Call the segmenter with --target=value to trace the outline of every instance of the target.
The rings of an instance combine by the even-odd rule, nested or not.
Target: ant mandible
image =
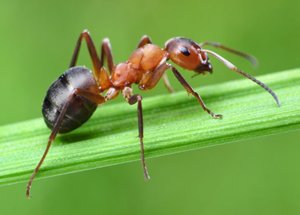
[[[89,32],[85,30],[80,35],[73,54],[69,68],[50,86],[45,97],[42,110],[44,119],[47,125],[52,131],[45,151],[42,157],[34,171],[27,185],[26,196],[30,198],[30,191],[32,183],[44,160],[54,139],[58,133],[67,133],[79,127],[88,120],[96,109],[98,105],[113,99],[121,92],[128,103],[132,105],[137,103],[138,123],[139,136],[141,151],[141,158],[144,175],[146,179],[150,178],[147,170],[144,157],[143,130],[142,96],[138,94],[133,94],[132,84],[138,84],[139,89],[144,90],[149,90],[155,87],[161,78],[163,78],[164,84],[171,93],[173,90],[165,73],[170,68],[174,75],[187,92],[191,94],[196,98],[203,109],[214,118],[221,118],[222,114],[216,114],[207,108],[199,94],[193,90],[193,89],[175,67],[166,61],[170,60],[181,67],[187,70],[192,70],[198,74],[211,73],[212,67],[209,61],[208,53],[220,61],[229,69],[242,75],[258,84],[272,95],[279,107],[280,105],[279,100],[275,93],[265,84],[241,70],[223,57],[212,51],[203,49],[204,46],[208,45],[228,51],[245,58],[255,65],[256,61],[254,57],[245,53],[229,48],[218,43],[210,42],[206,42],[199,44],[189,39],[179,37],[173,38],[167,41],[163,49],[153,44],[148,36],[143,36],[140,41],[137,48],[132,54],[126,62],[115,65],[113,59],[110,42],[107,38],[103,40],[101,48],[101,56],[99,57]],[[84,66],[75,66],[76,64],[82,40],[86,41],[93,66],[92,72]],[[108,71],[103,65],[106,57]],[[106,95],[102,95],[105,91]]]

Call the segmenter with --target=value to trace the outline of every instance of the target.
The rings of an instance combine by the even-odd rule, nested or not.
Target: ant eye
[[[189,56],[190,55],[190,51],[185,47],[181,47],[179,48],[181,53],[186,56]]]

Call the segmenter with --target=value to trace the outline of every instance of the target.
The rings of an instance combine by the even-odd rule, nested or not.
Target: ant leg
[[[110,74],[112,73],[114,66],[113,58],[112,54],[112,50],[110,42],[108,38],[104,38],[106,39],[103,39],[101,47],[101,56],[100,60],[102,63],[103,64],[105,56],[107,60],[107,63]]]
[[[162,78],[165,73],[165,72],[169,67],[170,66],[166,63],[167,59],[166,57],[164,58],[163,58],[159,64],[154,70],[153,72],[147,73],[144,74],[139,84],[139,88],[142,90],[147,90],[151,89],[156,86],[156,85],[161,78]],[[173,90],[169,83],[166,83],[165,81],[165,84],[167,88],[171,93]],[[168,82],[168,80],[166,81]]]
[[[176,68],[171,65],[169,65],[173,73],[178,80],[187,91],[187,92],[192,94],[198,101],[202,107],[204,111],[205,111],[210,114],[213,118],[222,118],[222,115],[220,114],[216,114],[212,112],[212,111],[207,108],[204,102],[198,93],[193,90],[193,89],[186,81]]]
[[[49,150],[52,143],[55,139],[59,130],[64,117],[69,106],[69,105],[75,96],[78,95],[82,96],[98,104],[103,103],[105,102],[105,98],[100,95],[95,95],[84,90],[78,89],[74,89],[72,93],[69,96],[60,113],[57,118],[51,133],[48,140],[48,143],[45,150],[43,155],[33,172],[30,178],[26,188],[26,197],[30,199],[30,192],[33,180],[38,172],[47,155]]]
[[[145,161],[144,151],[143,134],[143,121],[142,104],[142,98],[141,96],[137,94],[130,97],[128,101],[130,105],[132,105],[138,102],[138,108],[137,106],[138,114],[138,124],[139,134],[141,150],[141,158],[144,174],[144,175],[146,179],[150,179],[150,177],[148,173]]]
[[[104,97],[103,96],[99,94],[95,94],[85,90],[81,89],[75,89],[75,94],[83,97],[97,104],[101,104],[105,102],[106,101]]]
[[[109,77],[106,71],[102,66],[102,62],[99,58],[93,41],[91,37],[89,32],[85,29],[80,35],[77,41],[72,57],[70,65],[70,67],[74,67],[76,64],[80,50],[82,40],[85,39],[91,59],[92,59],[93,67],[93,74],[96,81],[101,88],[106,88],[111,85],[110,84]]]
[[[128,87],[127,87],[123,89],[123,94],[129,104],[132,105],[138,103],[137,107],[138,119],[138,123],[139,135],[141,151],[141,160],[145,179],[150,179],[150,177],[148,173],[145,161],[144,150],[144,146],[143,139],[144,135],[143,128],[143,122],[142,103],[142,96],[138,94],[132,95],[132,89]]]
[[[212,46],[216,48],[218,48],[229,52],[244,58],[249,61],[252,65],[256,66],[258,63],[257,59],[253,56],[249,54],[233,49],[223,45],[223,44],[216,42],[215,42],[206,41],[198,45],[201,47],[203,47],[207,45]]]
[[[173,87],[171,85],[169,81],[168,77],[166,73],[164,73],[162,77],[164,82],[164,84],[167,89],[170,93],[174,93],[175,91]]]
[[[94,43],[92,39],[88,30],[84,30],[80,35],[77,41],[72,57],[71,62],[69,67],[74,67],[76,64],[80,50],[82,40],[85,39],[91,59],[92,59],[93,66],[95,71],[99,72],[102,66],[102,64],[99,59],[98,56]]]
[[[49,137],[47,146],[45,151],[41,159],[35,169],[31,176],[29,181],[27,185],[26,193],[26,197],[29,198],[30,198],[30,191],[32,184],[33,181],[42,164],[45,159],[48,152],[52,143],[56,136],[59,130],[61,124],[66,112],[68,107],[75,95],[73,92],[68,98],[59,115],[57,118],[51,133]]]
[[[101,73],[102,63],[99,59],[94,43],[92,39],[88,30],[84,30],[80,35],[77,41],[72,57],[69,67],[73,67],[76,65],[78,57],[80,50],[82,40],[85,39],[87,46],[93,65],[93,74],[96,81],[100,86],[101,84],[99,83],[101,79],[100,80]]]
[[[147,44],[152,44],[151,38],[149,36],[145,35],[141,38],[141,39],[137,47],[138,48],[140,48]]]
[[[138,48],[140,48],[147,44],[152,44],[151,38],[149,36],[145,35],[141,38],[141,39],[137,47]],[[164,73],[162,77],[163,77],[164,86],[165,86],[170,93],[171,93],[175,92],[168,79],[168,77],[166,73]]]

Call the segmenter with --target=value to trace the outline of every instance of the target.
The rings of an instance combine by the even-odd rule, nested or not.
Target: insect
[[[165,73],[169,68],[176,78],[188,93],[192,94],[198,101],[203,110],[209,114],[214,118],[221,118],[222,114],[216,114],[208,109],[201,97],[188,83],[176,68],[167,62],[170,60],[177,65],[187,70],[191,70],[199,74],[212,73],[212,66],[207,55],[211,55],[223,63],[229,69],[255,82],[271,94],[275,100],[278,106],[280,106],[279,100],[275,93],[266,85],[252,76],[239,69],[226,59],[214,52],[203,48],[208,45],[219,48],[245,58],[254,64],[256,61],[254,57],[245,53],[235,50],[214,42],[206,42],[199,44],[189,39],[179,37],[173,38],[167,41],[163,49],[153,44],[148,36],[143,36],[140,41],[137,48],[131,55],[127,61],[116,65],[114,64],[110,42],[107,38],[102,41],[100,58],[88,30],[84,30],[80,35],[75,47],[69,68],[51,85],[45,97],[42,109],[43,116],[47,125],[52,131],[48,140],[48,144],[42,157],[36,167],[27,185],[26,196],[30,198],[30,191],[33,180],[38,172],[46,156],[53,141],[58,133],[67,133],[79,127],[91,117],[97,106],[115,98],[121,93],[127,102],[131,105],[137,104],[138,125],[139,139],[141,150],[141,159],[144,175],[146,179],[150,179],[145,162],[143,137],[144,135],[142,105],[142,96],[139,94],[133,94],[132,85],[137,84],[140,90],[149,90],[155,87],[162,78],[166,87],[171,93],[173,90]],[[85,67],[76,65],[81,45],[84,39],[86,42],[93,66],[92,71]],[[103,66],[105,60],[107,64],[107,68]]]

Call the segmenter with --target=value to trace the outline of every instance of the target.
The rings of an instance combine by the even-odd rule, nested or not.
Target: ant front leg
[[[144,138],[143,126],[143,122],[142,103],[142,96],[138,94],[132,95],[132,89],[129,87],[125,87],[122,92],[123,92],[123,95],[129,104],[132,105],[138,103],[137,107],[138,119],[138,126],[140,143],[141,151],[141,160],[144,173],[144,177],[147,179],[150,179],[150,177],[148,173],[145,161],[144,149],[143,136]]]
[[[166,73],[164,73],[162,77],[163,79],[164,84],[168,91],[171,93],[175,92],[173,88],[170,83],[170,82]],[[152,44],[151,38],[149,36],[145,35],[141,38],[141,39],[137,47],[138,48],[140,48],[147,44]]]
[[[139,88],[143,90],[147,90],[151,89],[157,85],[158,81],[162,78],[164,79],[165,83],[165,85],[169,91],[170,92],[174,92],[174,91],[169,82],[166,76],[165,72],[169,67],[167,63],[166,64],[167,58],[168,57],[164,57],[159,64],[154,70],[154,71],[144,74],[139,84]]]
[[[176,68],[169,64],[168,64],[172,71],[175,76],[182,85],[187,91],[187,92],[192,94],[198,101],[203,109],[205,111],[210,114],[213,118],[222,118],[222,116],[221,114],[217,114],[213,113],[210,109],[207,108],[204,102],[198,93],[193,90],[193,89],[187,82],[179,72]]]

